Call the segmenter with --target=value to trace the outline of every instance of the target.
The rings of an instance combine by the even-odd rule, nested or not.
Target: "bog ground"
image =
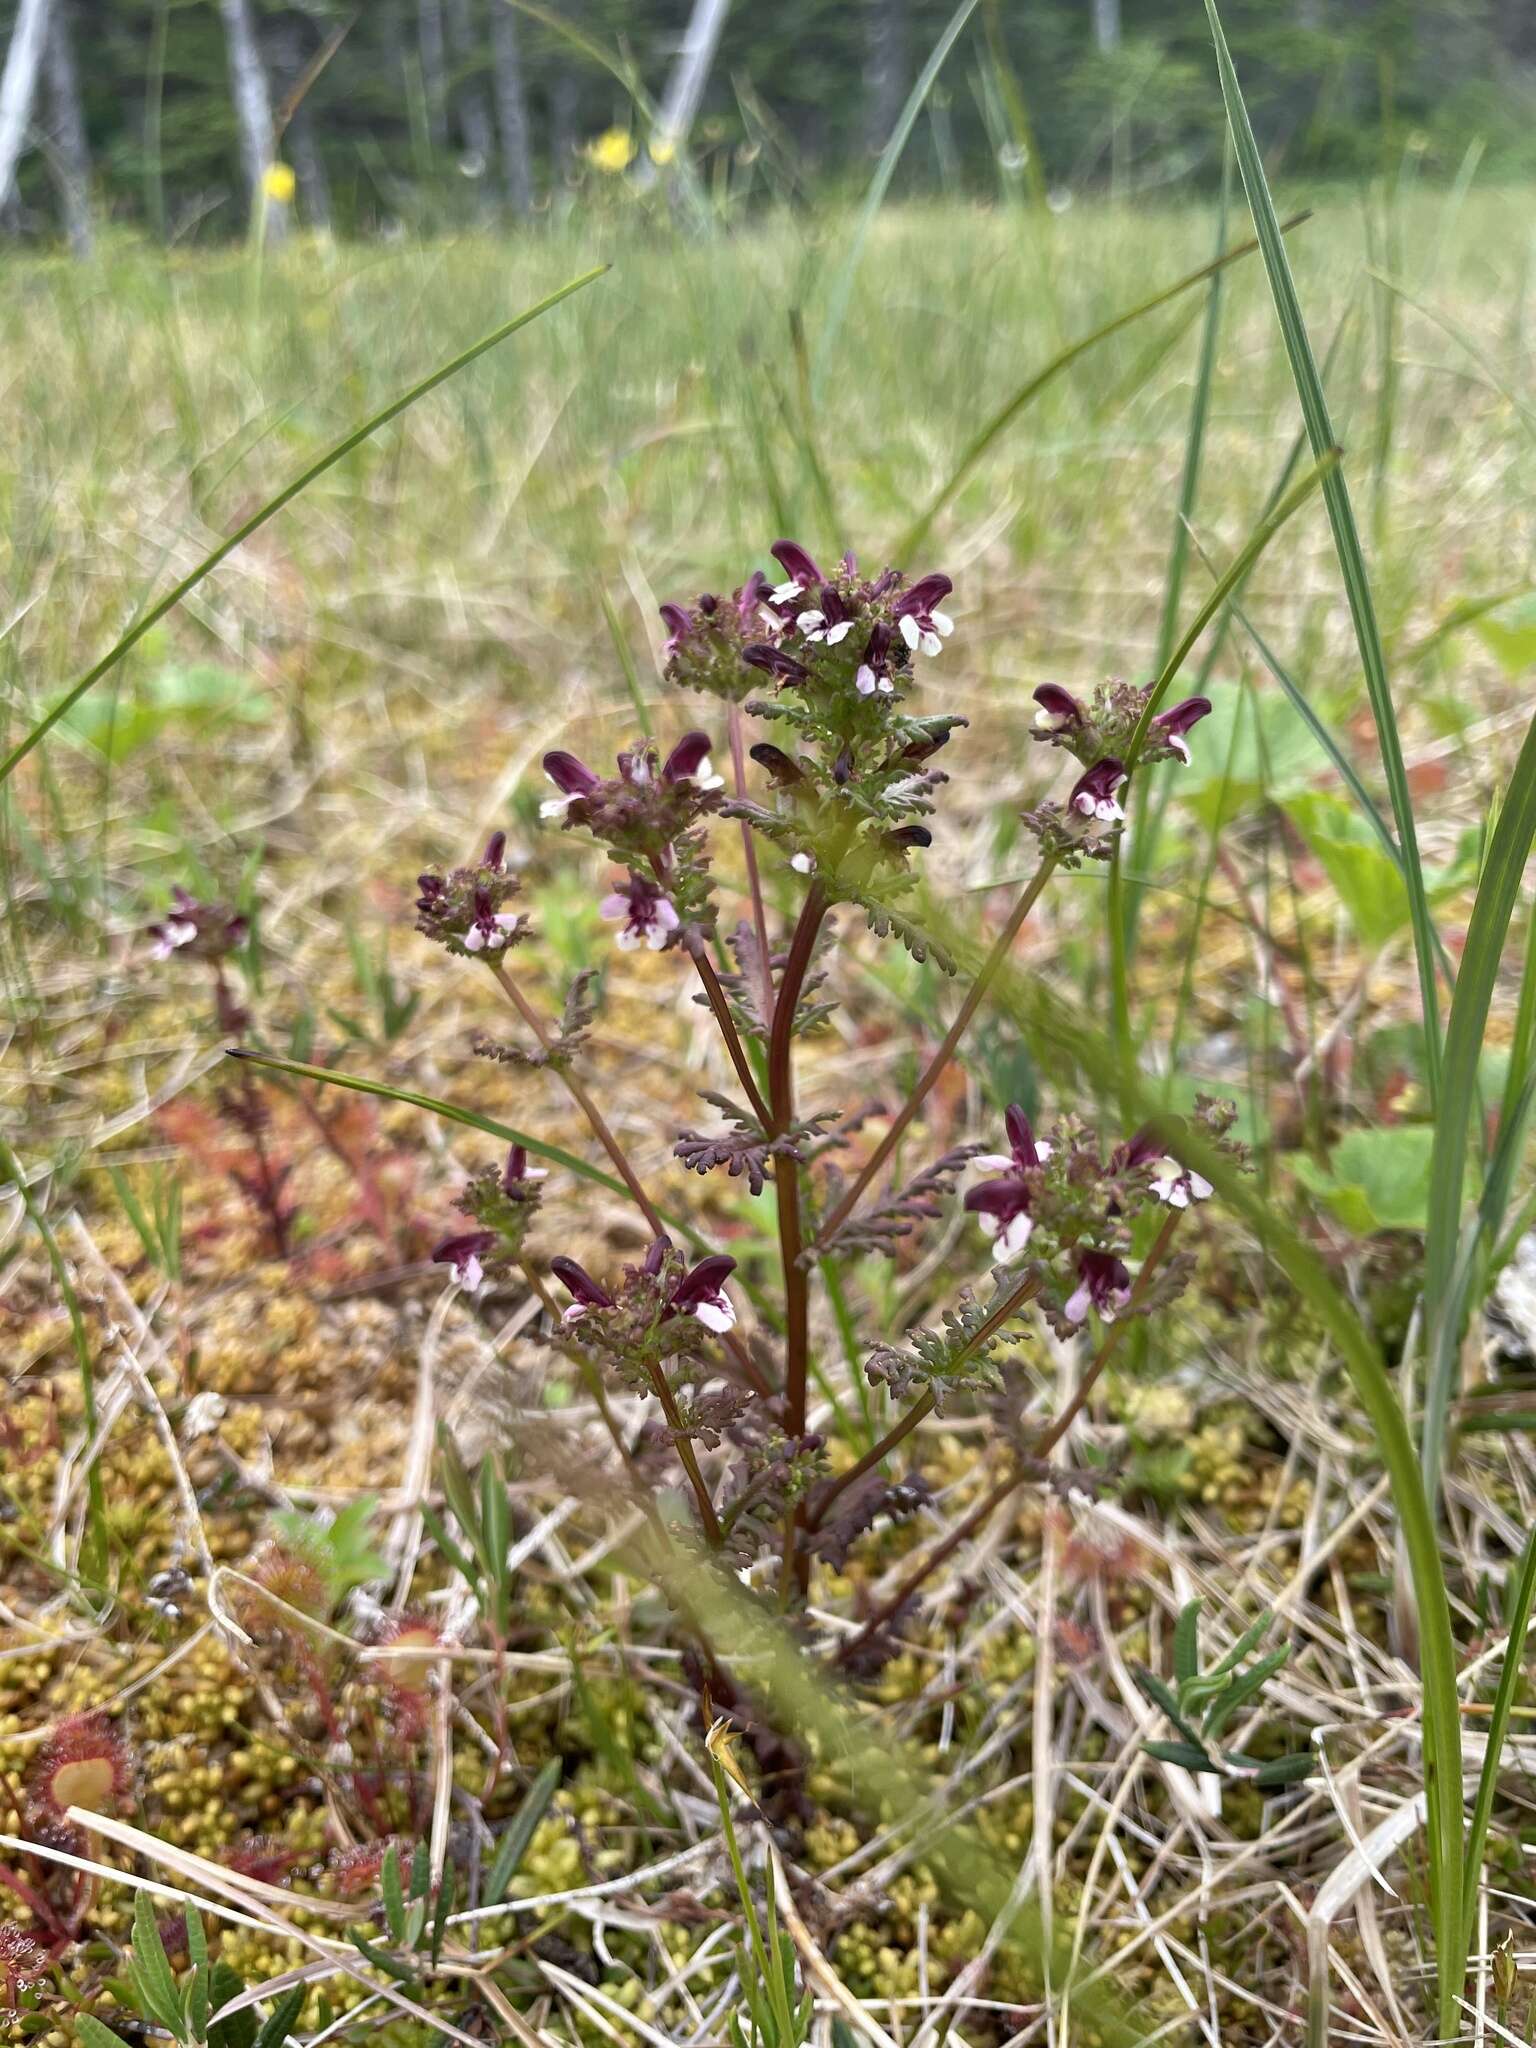
[[[3,1243],[7,1397],[0,1428],[0,1920],[33,1947],[5,2038],[102,2047],[81,2012],[132,2038],[134,1897],[148,1899],[183,1987],[199,1959],[174,1894],[201,1902],[200,1936],[295,2038],[712,2043],[762,1981],[726,1847],[711,1709],[741,1730],[735,1828],[757,1900],[773,1895],[818,2040],[889,2042],[1428,2040],[1434,2030],[1418,1642],[1380,1445],[1325,1320],[1248,1214],[1216,1198],[1183,1225],[1195,1278],[1157,1323],[1133,1323],[1051,1462],[948,1550],[868,1669],[831,1663],[1064,1405],[1089,1353],[1037,1319],[999,1398],[962,1391],[890,1453],[912,1499],[845,1556],[825,1552],[772,1648],[726,1588],[649,1577],[604,1405],[677,1525],[691,1503],[633,1387],[593,1388],[562,1339],[548,1259],[639,1261],[649,1236],[623,1194],[552,1161],[523,1274],[471,1297],[432,1258],[469,1175],[503,1165],[506,1142],[400,1096],[440,1099],[607,1169],[555,1070],[475,1057],[510,1028],[495,985],[416,933],[417,874],[470,861],[503,830],[539,935],[523,980],[549,1018],[584,968],[602,970],[581,1068],[657,1206],[736,1259],[742,1326],[777,1344],[775,1194],[672,1156],[704,1090],[740,1092],[678,953],[615,950],[607,863],[539,820],[549,748],[608,767],[640,730],[707,729],[728,771],[724,705],[662,688],[663,603],[739,584],[778,539],[953,578],[953,631],[911,710],[962,715],[923,881],[963,944],[955,981],[839,910],[830,1020],[801,1049],[801,1111],[867,1109],[848,1177],[931,1054],[1034,859],[1019,815],[1069,786],[1033,732],[1037,686],[1149,681],[1276,498],[1312,465],[1262,263],[1250,252],[1048,370],[1075,344],[1246,241],[1238,194],[1229,209],[888,207],[862,242],[852,211],[780,216],[703,241],[616,207],[525,238],[161,256],[109,245],[90,266],[13,259],[0,311],[4,438],[0,656],[8,748],[144,607],[349,428],[515,312],[601,261],[612,269],[353,450],[194,591],[32,753],[4,789]],[[1370,810],[1391,815],[1329,521],[1316,495],[1271,540],[1174,685],[1212,700],[1190,765],[1147,785],[1119,882],[1138,900],[1128,990],[1141,1078],[1165,1106],[1230,1099],[1263,1203],[1322,1264],[1418,1415],[1426,1367],[1417,1324],[1434,1143],[1406,891]],[[1366,549],[1435,923],[1453,976],[1531,707],[1533,479],[1530,191],[1399,189],[1391,203],[1327,187],[1278,195]],[[1527,2038],[1531,1692],[1499,1621],[1531,1518],[1535,1313],[1524,1134],[1535,1000],[1521,897],[1488,1016],[1472,1151],[1504,1202],[1497,1231],[1466,1233],[1471,1309],[1451,1408],[1443,1521],[1471,1806],[1501,1671],[1514,1672],[1473,1931],[1467,2039]],[[1070,1041],[1073,1016],[1112,1029],[1104,869],[1058,877],[896,1161],[905,1177],[964,1142],[996,1152],[1009,1103],[1130,1137],[1119,1091]],[[985,1279],[989,1249],[951,1189],[889,1259],[856,1248],[814,1270],[811,1413],[835,1477],[875,1445],[905,1405],[863,1365]],[[1288,1660],[1232,1706],[1224,1741],[1251,1765],[1312,1753],[1293,1784],[1188,1769],[1155,1686],[1196,1597],[1205,1674],[1265,1615]],[[177,886],[246,920],[220,1012],[210,974],[151,946]],[[369,1095],[231,1065],[231,1040],[384,1086]],[[762,846],[770,917],[790,914],[803,880]],[[698,1455],[721,1486],[739,1452],[728,1432]],[[717,869],[743,888],[741,838],[719,828]]]

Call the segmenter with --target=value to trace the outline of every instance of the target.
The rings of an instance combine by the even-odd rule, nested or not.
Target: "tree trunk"
[[[870,153],[878,154],[889,140],[899,118],[909,90],[909,60],[908,13],[906,0],[866,0],[865,39],[865,83],[866,93],[865,142]]]
[[[495,153],[492,119],[484,82],[480,25],[470,0],[447,0],[446,15],[447,45],[453,61],[454,83],[453,100],[466,174],[472,178],[482,212],[490,200],[489,178]]]
[[[695,0],[689,22],[658,117],[652,146],[659,145],[662,151],[684,147],[698,109],[729,10],[730,0]],[[655,180],[655,162],[648,156],[641,159],[634,180],[643,190]]]
[[[435,150],[445,148],[448,140],[445,36],[441,0],[418,0],[418,36],[429,138]]]
[[[1119,48],[1121,40],[1121,13],[1120,0],[1093,0],[1093,23],[1095,46],[1100,53],[1109,53]]]
[[[577,117],[580,87],[576,71],[563,66],[554,77],[549,94],[549,146],[553,176],[557,182],[569,173],[577,148]],[[502,4],[502,0],[493,0],[493,4]]]
[[[0,209],[7,207],[13,198],[17,166],[24,149],[48,36],[50,0],[21,0],[0,79]]]
[[[284,136],[284,153],[293,168],[305,217],[312,228],[329,233],[332,219],[328,178],[306,95],[290,111]],[[308,64],[302,31],[296,19],[290,17],[280,21],[271,36],[272,72],[286,111],[289,97],[298,87]]]
[[[53,0],[45,58],[53,144],[58,164],[66,233],[71,252],[80,260],[90,256],[93,238],[90,199],[91,162],[73,43],[68,0]]]
[[[238,129],[241,160],[252,220],[262,208],[265,239],[276,242],[286,234],[287,220],[282,204],[266,195],[265,180],[273,161],[273,127],[270,94],[249,0],[218,0],[224,25],[232,94]]]
[[[523,217],[532,210],[533,180],[529,124],[526,95],[516,18],[507,0],[492,0],[491,36],[496,105],[501,138],[504,179],[508,201],[514,213]]]

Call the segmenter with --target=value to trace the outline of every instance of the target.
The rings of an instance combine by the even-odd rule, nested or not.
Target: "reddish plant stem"
[[[915,1569],[897,1590],[838,1652],[837,1662],[846,1663],[862,1647],[903,1610],[921,1587],[970,1537],[1013,1492],[1026,1475],[1014,1469],[986,1495]]]
[[[1016,937],[1053,871],[1055,860],[1047,854],[1025,888],[993,946],[944,1039],[864,1168],[818,1231],[817,1244],[825,1249],[845,1222],[950,1063],[974,1015],[1004,965]]]
[[[807,1514],[807,1523],[811,1529],[820,1528],[835,1500],[881,1462],[893,1450],[934,1410],[934,1397],[928,1390],[914,1404],[857,1463],[834,1479]]]
[[[772,1115],[759,1090],[729,1006],[728,999],[712,963],[702,950],[692,954],[693,959],[734,1068],[754,1115],[765,1131],[772,1127]]]
[[[775,1160],[780,1246],[785,1290],[786,1330],[785,1427],[791,1435],[803,1434],[806,1420],[808,1351],[808,1276],[801,1262],[799,1162],[781,1154]],[[818,884],[813,881],[806,895],[783,972],[769,1047],[769,1098],[774,1136],[785,1136],[794,1122],[792,1051],[793,1023],[801,991],[828,904]]]
[[[740,821],[745,866],[752,909],[762,985],[762,1018],[765,1029],[771,1029],[776,1005],[772,975],[772,965],[766,913],[752,830],[747,818]],[[743,799],[747,793],[747,777],[740,705],[732,702],[728,710],[728,733],[736,795]]]
[[[848,1471],[838,1476],[821,1496],[809,1518],[811,1528],[820,1527],[835,1499],[877,1465],[913,1431],[935,1408],[934,1398],[930,1389],[924,1393],[907,1413]],[[1035,1294],[1039,1277],[1031,1273],[990,1313],[964,1348],[956,1354],[954,1363],[962,1362]]]
[[[791,1438],[803,1435],[806,1429],[809,1339],[808,1275],[803,1265],[799,1161],[782,1153],[775,1158],[775,1181],[786,1316],[784,1426]],[[769,1098],[774,1136],[785,1136],[794,1122],[792,1038],[798,1002],[828,904],[818,882],[812,881],[805,897],[781,976],[769,1046]],[[785,1517],[781,1593],[787,1601],[792,1582],[804,1593],[809,1585],[810,1557],[796,1542],[799,1510],[791,1510]]]
[[[838,1653],[838,1662],[845,1662],[906,1607],[919,1589],[1022,1483],[1037,1473],[1082,1409],[1115,1350],[1128,1319],[1124,1314],[1109,1327],[1090,1365],[1062,1412],[1031,1447],[1028,1468],[1014,1467],[940,1543]],[[1150,1279],[1168,1250],[1182,1211],[1170,1209],[1138,1275],[1128,1309],[1143,1295]],[[987,1319],[995,1328],[995,1317]]]

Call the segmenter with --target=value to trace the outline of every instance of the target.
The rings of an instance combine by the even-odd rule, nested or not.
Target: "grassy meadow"
[[[736,1256],[743,1295],[772,1339],[773,1195],[684,1172],[671,1141],[732,1076],[675,954],[613,953],[597,856],[538,828],[547,748],[606,763],[644,720],[665,743],[696,721],[723,747],[723,706],[662,689],[660,602],[739,584],[777,538],[953,577],[955,634],[926,676],[924,710],[963,714],[923,878],[962,935],[993,934],[1032,861],[1017,819],[1060,779],[1031,734],[1037,685],[1150,680],[1308,455],[1262,260],[1250,253],[1032,379],[1252,231],[1238,188],[1230,203],[1044,210],[923,203],[788,214],[701,236],[619,203],[522,238],[160,254],[112,243],[89,265],[11,257],[0,307],[0,693],[7,750],[158,595],[350,428],[512,315],[600,262],[608,271],[353,449],[206,579],[66,716],[4,786],[0,1253],[8,1386],[0,1442],[0,1914],[49,1953],[0,2038],[104,2048],[83,2017],[132,2035],[135,1895],[185,1983],[200,1959],[173,1894],[207,1906],[205,1939],[295,2040],[714,2043],[754,1973],[678,1590],[648,1582],[606,1480],[596,1398],[556,1342],[531,1280],[471,1301],[430,1260],[464,1179],[505,1149],[410,1102],[230,1072],[229,1039],[455,1104],[597,1160],[554,1075],[474,1058],[476,1033],[505,1031],[495,993],[414,934],[415,876],[509,832],[541,938],[526,979],[547,1012],[583,967],[605,970],[588,1076],[646,1185]],[[901,1448],[928,1497],[817,1577],[774,1651],[717,1595],[753,1796],[735,1815],[755,1897],[772,1897],[813,2015],[773,2044],[1424,2041],[1436,2027],[1419,1658],[1396,1490],[1329,1321],[1253,1217],[1218,1194],[1186,1227],[1194,1283],[1157,1323],[1133,1323],[1049,1472],[964,1529],[874,1669],[837,1687],[810,1675],[989,1494],[1007,1441],[1060,1409],[1082,1359],[1041,1321],[1009,1407],[962,1395]],[[1320,1266],[1415,1419],[1427,1376],[1417,1315],[1436,1165],[1407,892],[1367,812],[1392,817],[1337,554],[1316,494],[1275,535],[1174,682],[1213,699],[1188,768],[1151,778],[1115,881],[1094,864],[1054,881],[902,1159],[986,1139],[1011,1101],[1130,1135],[1125,1101],[1051,1016],[1113,1028],[1109,919],[1129,892],[1128,1019],[1145,1091],[1179,1110],[1205,1089],[1235,1102],[1258,1201]],[[1435,926],[1454,975],[1526,726],[1536,649],[1530,192],[1287,190],[1288,247],[1363,540]],[[1536,1265],[1526,1263],[1530,905],[1520,893],[1476,1046],[1468,1199],[1498,1187],[1497,1224],[1470,1245],[1440,1520],[1471,1806],[1501,1672],[1512,1672],[1470,1943],[1466,2039],[1530,2038],[1532,1690],[1500,1627],[1535,1499]],[[859,1364],[984,1274],[985,1248],[954,1200],[887,1259],[850,1253],[812,1295],[813,1408],[836,1472],[876,1444],[900,1406]],[[801,1052],[804,1102],[882,1114],[909,1088],[957,1004],[939,967],[874,939],[844,910],[833,1019]],[[1312,1773],[1278,1789],[1156,1755],[1171,1729],[1137,1672],[1168,1672],[1179,1612],[1201,1599],[1204,1671],[1268,1613],[1290,1658],[1235,1708],[1228,1739],[1245,1757],[1311,1751]],[[244,913],[236,1030],[191,962],[147,954],[174,885]],[[99,1830],[38,1811],[61,1719],[103,1711],[124,1754]],[[535,1244],[617,1264],[645,1247],[622,1197],[554,1168]],[[504,1525],[489,1581],[457,1478],[486,1458]],[[796,878],[764,855],[770,911],[787,912]],[[282,1243],[249,1187],[275,1175]],[[722,832],[718,866],[740,888],[740,844]]]

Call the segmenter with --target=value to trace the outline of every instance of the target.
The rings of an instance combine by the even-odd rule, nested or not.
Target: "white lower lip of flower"
[[[791,579],[776,586],[770,591],[770,596],[775,603],[786,603],[798,597],[801,593],[801,586],[797,580]]]
[[[791,858],[790,863],[792,870],[807,875],[814,871],[815,864],[814,857],[804,852],[794,854]]]
[[[856,672],[855,681],[858,693],[866,696],[875,692],[877,687],[877,680],[874,670],[867,664],[861,664]]]
[[[1032,1233],[1032,1220],[1027,1214],[1020,1214],[1011,1219],[998,1235],[993,1255],[996,1260],[1003,1261],[1017,1256],[1026,1249]]]
[[[723,1292],[716,1296],[707,1298],[695,1305],[693,1312],[695,1317],[703,1326],[717,1334],[721,1334],[735,1327],[736,1319],[734,1308],[727,1296]]]
[[[1091,1295],[1086,1285],[1082,1285],[1074,1292],[1065,1305],[1063,1313],[1067,1321],[1080,1324],[1085,1321],[1092,1305]]]
[[[848,620],[836,624],[826,629],[824,636],[826,644],[830,646],[837,646],[852,630],[854,621]]]
[[[809,635],[815,635],[817,630],[825,625],[825,615],[818,609],[810,609],[797,614],[796,624],[800,631]]]
[[[542,801],[539,808],[540,818],[550,819],[564,816],[573,800],[570,794],[562,794],[556,797]]]
[[[1011,1154],[979,1154],[971,1160],[970,1164],[975,1170],[995,1173],[1012,1172],[1015,1162]]]
[[[587,1310],[584,1304],[578,1302],[569,1304],[562,1313],[561,1321],[568,1325],[577,1323],[585,1317]]]
[[[1190,749],[1186,741],[1178,735],[1168,734],[1167,739],[1170,746],[1179,759],[1186,765],[1190,764],[1192,758]]]
[[[933,626],[937,633],[943,637],[949,637],[954,629],[952,619],[945,613],[935,610],[929,614]]]
[[[472,1254],[463,1261],[460,1271],[460,1283],[465,1292],[474,1293],[478,1291],[484,1279],[483,1267],[477,1256]]]
[[[1196,1200],[1205,1200],[1210,1198],[1214,1192],[1214,1186],[1197,1173],[1190,1171],[1186,1176],[1190,1190]]]
[[[921,630],[915,618],[910,613],[902,616],[899,625],[901,636],[910,650],[915,651],[919,648],[922,635]]]
[[[996,1215],[986,1211],[979,1211],[977,1217],[978,1224],[984,1236],[991,1238],[997,1235],[1001,1228],[1000,1220]]]
[[[472,953],[477,953],[486,946],[486,935],[480,925],[472,926],[465,936],[463,942],[466,950]]]

